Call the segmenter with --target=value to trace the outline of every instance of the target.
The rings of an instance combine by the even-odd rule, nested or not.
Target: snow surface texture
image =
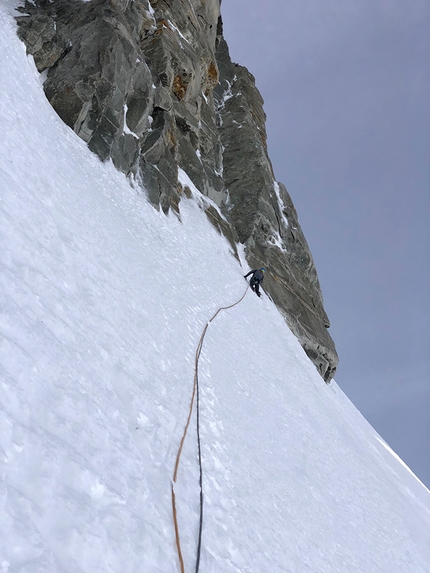
[[[171,509],[170,487],[175,457],[187,414],[192,390],[194,352],[205,323],[218,307],[237,301],[245,289],[244,270],[231,255],[227,242],[213,229],[194,200],[181,201],[182,220],[156,212],[111,164],[102,164],[58,118],[43,95],[39,74],[15,34],[15,25],[3,2],[0,8],[1,83],[0,338],[0,568],[1,572],[169,573],[178,572]],[[249,292],[239,306],[220,314],[208,329],[200,362],[201,406],[205,504],[201,573],[407,573],[429,573],[430,493],[393,454],[334,383],[326,386],[271,302]],[[176,493],[186,571],[194,571],[198,517],[198,470],[194,417],[181,462]]]

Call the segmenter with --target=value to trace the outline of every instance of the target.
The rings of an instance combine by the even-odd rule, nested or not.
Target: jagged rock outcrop
[[[40,72],[47,70],[44,92],[60,117],[104,160],[111,158],[117,168],[141,182],[155,207],[180,212],[181,193],[188,191],[179,184],[178,172],[181,168],[205,197],[205,212],[219,231],[227,236],[235,253],[238,240],[244,245],[250,267],[267,266],[268,272],[264,286],[326,381],[330,380],[336,370],[337,356],[333,342],[327,331],[329,322],[325,312],[315,267],[290,197],[283,185],[276,182],[267,150],[263,102],[251,74],[243,67],[231,62],[222,31],[219,0],[36,0],[20,9],[24,15],[18,18],[19,33]]]
[[[265,288],[286,319],[290,327],[299,339],[306,352],[316,365],[325,380],[329,380],[334,374],[338,360],[334,344],[327,330],[330,324],[324,309],[321,291],[312,256],[299,224],[297,214],[290,196],[284,186],[276,182],[267,150],[263,101],[256,87],[254,78],[247,69],[231,62],[227,45],[222,36],[222,28],[219,22],[217,48],[217,61],[220,71],[220,82],[215,90],[220,135],[223,146],[223,174],[225,186],[229,191],[230,205],[229,214],[240,241],[245,245],[248,263],[254,268],[263,265],[269,269],[265,283]]]

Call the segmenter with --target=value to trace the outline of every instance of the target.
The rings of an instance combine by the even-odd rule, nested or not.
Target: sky
[[[203,212],[211,201],[200,194],[182,170],[179,179],[190,186],[193,199],[180,201],[181,218],[155,210],[137,185],[133,186],[110,162],[102,163],[57,115],[46,98],[32,57],[27,57],[7,7],[0,2],[0,53],[7,54],[0,69],[0,369],[0,571],[33,573],[179,573],[170,495],[174,486],[179,533],[187,573],[195,570],[199,517],[199,472],[194,408],[174,485],[172,481],[176,456],[190,408],[197,350],[202,332],[206,333],[199,357],[199,405],[204,508],[200,568],[201,573],[297,573],[345,571],[349,573],[427,573],[430,556],[430,493],[379,437],[335,383],[326,386],[269,297],[257,298],[243,282],[244,254],[240,248],[241,267],[225,237],[217,232]],[[240,305],[224,309],[208,324],[217,309],[240,300]],[[213,275],[226,277],[215,289]]]
[[[430,69],[428,57],[430,50],[430,3],[426,0],[359,0],[328,1],[312,0],[223,0],[222,9],[224,32],[233,61],[246,66],[253,74],[264,99],[267,122],[269,153],[277,179],[286,185],[298,210],[299,218],[314,257],[340,361],[336,380],[369,421],[428,486],[430,486],[430,173]]]

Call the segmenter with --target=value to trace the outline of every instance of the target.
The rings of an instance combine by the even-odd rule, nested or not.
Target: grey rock
[[[154,108],[160,108],[167,111],[171,111],[173,104],[172,96],[170,92],[167,88],[163,86],[159,86],[159,87],[155,89],[154,98]]]
[[[284,316],[291,329],[296,336],[324,379],[329,382],[336,370],[338,359],[334,343],[327,331],[329,321],[324,309],[321,291],[314,263],[307,243],[300,227],[294,205],[284,186],[276,182],[267,150],[263,101],[255,85],[254,78],[246,69],[231,62],[220,24],[218,31],[217,58],[220,73],[220,82],[215,91],[217,106],[219,131],[223,146],[223,178],[229,193],[229,218],[245,248],[247,260],[251,268],[265,266],[268,270],[263,287]]]
[[[137,171],[139,151],[139,140],[131,134],[126,134],[115,139],[112,148],[112,159],[114,164],[117,169],[127,174],[131,172],[136,173]]]
[[[313,260],[291,199],[284,186],[276,182],[267,150],[263,101],[248,70],[232,62],[222,32],[219,0],[114,0],[34,0],[25,4],[18,19],[18,34],[34,58],[39,71],[49,70],[43,89],[60,118],[75,131],[102,160],[112,159],[116,167],[142,184],[152,204],[166,213],[171,209],[179,215],[181,197],[191,197],[191,191],[178,183],[178,168],[183,169],[203,195],[202,209],[218,231],[226,236],[236,257],[238,241],[244,245],[247,261],[252,268],[264,265],[268,270],[264,285],[265,291],[275,303],[326,382],[333,376],[338,360],[334,344],[327,331],[329,325]]]

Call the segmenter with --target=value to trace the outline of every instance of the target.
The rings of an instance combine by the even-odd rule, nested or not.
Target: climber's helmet
[[[266,272],[266,270],[263,266],[260,270],[264,273]]]

